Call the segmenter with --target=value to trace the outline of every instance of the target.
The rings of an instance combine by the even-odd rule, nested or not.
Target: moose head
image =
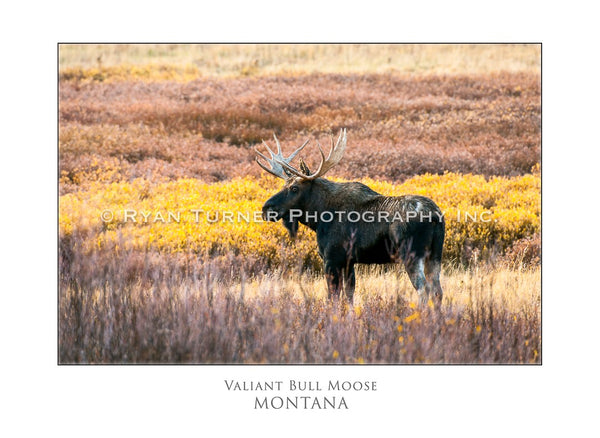
[[[333,167],[340,162],[344,154],[347,141],[346,130],[342,129],[334,146],[332,137],[330,153],[326,157],[319,143],[317,143],[321,157],[321,162],[316,171],[312,173],[302,158],[298,169],[290,164],[293,158],[308,144],[309,140],[305,141],[302,145],[287,157],[283,156],[280,143],[274,134],[274,138],[277,148],[276,154],[263,140],[264,145],[270,154],[271,159],[256,149],[257,154],[256,161],[263,169],[275,176],[284,179],[285,184],[282,190],[267,200],[263,206],[263,220],[276,221],[282,219],[284,224],[292,238],[296,236],[298,228],[298,220],[290,211],[307,211],[313,205],[320,201],[320,191],[313,190],[316,180],[321,177]],[[261,158],[269,164],[270,168],[261,163]]]

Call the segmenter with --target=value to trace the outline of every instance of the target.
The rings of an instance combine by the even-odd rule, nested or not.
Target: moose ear
[[[294,239],[296,237],[299,225],[297,220],[295,219],[291,219],[288,217],[283,219],[283,224],[288,231],[290,236],[290,238]]]
[[[303,174],[307,175],[311,175],[311,171],[301,157],[300,162],[300,170]]]

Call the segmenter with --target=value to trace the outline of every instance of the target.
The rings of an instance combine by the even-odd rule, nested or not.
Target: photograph
[[[214,43],[59,43],[57,47],[57,198],[57,365],[70,365],[535,365],[542,365],[542,43],[342,43],[338,44]],[[319,391],[318,385],[334,385],[332,391],[373,391],[376,383],[341,379],[323,382],[294,381],[294,390]],[[225,382],[226,390],[274,391],[277,381],[238,380],[232,375]],[[307,400],[256,397],[260,408],[282,409]],[[321,408],[344,409],[345,399],[323,397],[310,400]]]

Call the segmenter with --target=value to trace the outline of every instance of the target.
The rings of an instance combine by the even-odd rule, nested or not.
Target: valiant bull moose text
[[[439,279],[445,230],[445,224],[442,212],[432,200],[424,196],[408,195],[396,197],[383,196],[360,182],[338,183],[321,178],[333,167],[340,162],[343,157],[347,142],[346,130],[342,129],[334,146],[332,137],[330,151],[327,158],[317,142],[322,161],[316,171],[312,173],[301,158],[299,169],[289,163],[308,144],[308,140],[286,158],[282,154],[281,146],[275,134],[276,154],[263,142],[271,156],[270,159],[256,148],[256,161],[266,171],[286,181],[283,189],[266,201],[262,209],[264,219],[272,221],[282,220],[291,237],[295,237],[300,223],[316,232],[319,256],[323,259],[329,297],[339,297],[342,288],[351,303],[355,289],[355,263],[375,264],[403,262],[412,284],[417,291],[421,302],[426,302],[430,294],[434,297],[437,304],[441,303],[442,291]],[[350,221],[346,219],[327,221],[319,220],[325,212],[335,213],[340,211],[373,212],[375,217],[381,217],[381,212],[387,212],[386,216],[401,215],[409,219],[405,221]],[[268,163],[269,168],[262,163],[261,158]],[[291,214],[301,210],[304,214]],[[420,220],[425,215],[428,220]]]

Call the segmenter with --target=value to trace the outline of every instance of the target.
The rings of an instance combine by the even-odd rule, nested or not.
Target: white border
[[[541,7],[521,1],[496,3],[431,1],[393,6],[376,0],[349,10],[347,3],[303,2],[284,7],[280,2],[223,2],[220,6],[201,4],[192,9],[187,2],[141,2],[137,4],[109,1],[84,6],[81,2],[56,2],[49,4],[6,7],[3,15],[10,25],[3,29],[2,103],[6,109],[3,142],[3,213],[5,282],[1,317],[5,412],[2,427],[4,436],[58,433],[62,436],[208,436],[219,434],[250,436],[360,435],[491,436],[589,435],[596,428],[594,396],[598,389],[595,314],[598,302],[595,216],[597,205],[594,180],[598,142],[595,131],[598,97],[596,60],[595,14],[582,3]],[[56,43],[60,41],[248,41],[379,41],[383,42],[406,41],[543,41],[543,208],[544,277],[543,282],[543,367],[402,366],[366,367],[168,367],[60,367],[56,366]],[[233,396],[224,390],[224,378],[328,378],[331,374],[357,379],[377,377],[380,390],[376,397],[356,397],[349,412],[253,412],[242,397]]]

